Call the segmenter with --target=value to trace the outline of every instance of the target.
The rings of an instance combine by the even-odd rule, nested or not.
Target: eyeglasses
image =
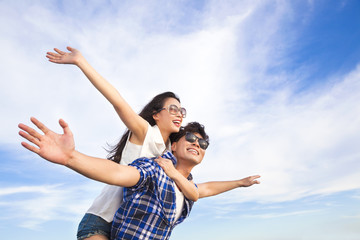
[[[169,113],[173,115],[175,115],[180,111],[181,114],[184,119],[186,116],[186,109],[181,107],[182,108],[178,108],[176,105],[172,104],[167,107],[161,108],[158,112],[162,111],[163,110],[168,110]]]
[[[189,143],[193,143],[197,140],[198,140],[199,146],[204,150],[206,150],[209,145],[209,144],[210,143],[205,140],[196,136],[196,135],[190,132],[187,132],[185,136],[186,141],[191,142]]]

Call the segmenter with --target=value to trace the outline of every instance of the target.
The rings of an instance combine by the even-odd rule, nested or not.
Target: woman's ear
[[[159,116],[158,115],[159,113],[154,113],[152,116],[156,123],[159,119]]]

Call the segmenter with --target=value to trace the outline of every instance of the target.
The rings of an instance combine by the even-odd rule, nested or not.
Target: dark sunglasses
[[[205,140],[196,136],[196,135],[190,132],[187,132],[185,136],[186,141],[191,142],[189,143],[193,143],[197,140],[198,140],[199,146],[204,150],[206,150],[209,145],[209,143]]]
[[[180,111],[181,114],[184,119],[186,116],[186,109],[181,107],[182,108],[178,108],[176,105],[172,104],[167,107],[161,108],[158,112],[162,111],[163,110],[168,110],[169,113],[173,115],[175,115]]]

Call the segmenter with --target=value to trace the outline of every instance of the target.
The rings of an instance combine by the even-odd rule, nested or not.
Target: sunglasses
[[[186,141],[191,142],[189,143],[193,143],[197,140],[198,140],[199,146],[204,150],[206,150],[209,145],[209,144],[210,143],[205,140],[196,136],[196,135],[190,132],[187,132],[185,136]]]
[[[161,108],[158,112],[162,111],[163,110],[168,110],[169,113],[173,115],[176,115],[179,111],[184,119],[186,116],[186,109],[181,107],[182,108],[178,108],[176,105],[172,104],[167,107]]]

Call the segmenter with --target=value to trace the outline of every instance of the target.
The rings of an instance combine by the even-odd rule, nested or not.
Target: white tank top
[[[184,204],[184,195],[179,189],[175,183],[174,182],[175,188],[174,186],[175,191],[176,201],[175,218],[175,222],[179,219],[182,213],[183,208]]]
[[[165,145],[160,131],[157,125],[153,126],[148,124],[147,134],[146,134],[143,145],[138,145],[131,143],[128,139],[124,148],[120,164],[127,165],[136,159],[142,157],[148,157],[148,158],[160,156],[165,150],[171,150],[171,146],[170,141]],[[118,186],[106,185],[98,197],[94,201],[90,208],[88,209],[87,213],[90,213],[99,216],[108,222],[111,222],[122,201],[123,195],[123,188]]]

